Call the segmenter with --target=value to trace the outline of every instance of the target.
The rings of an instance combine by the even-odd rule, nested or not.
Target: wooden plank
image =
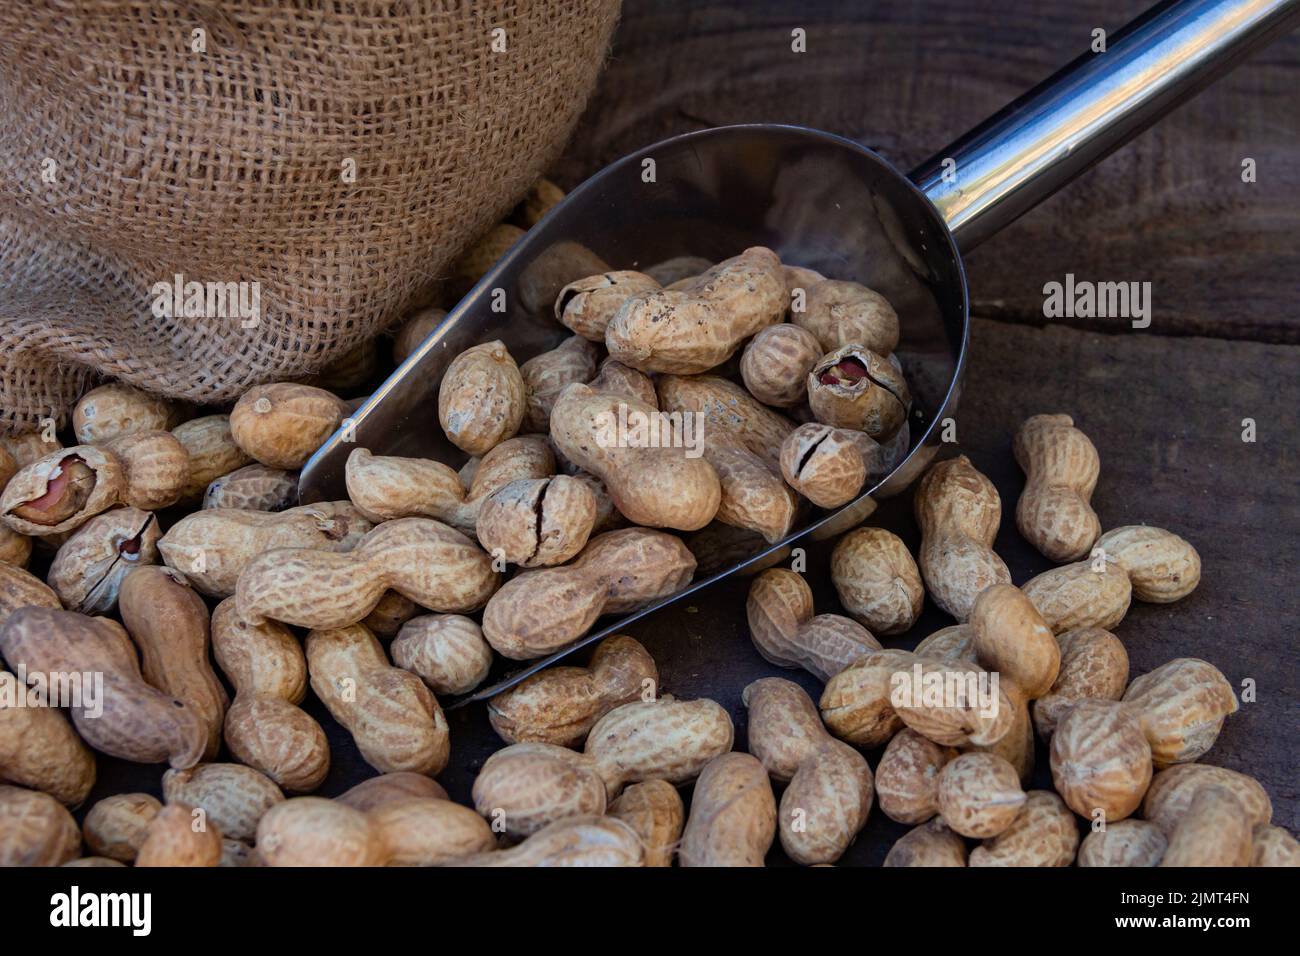
[[[787,122],[828,129],[874,147],[905,171],[1085,50],[1096,26],[1114,31],[1147,7],[1146,0],[915,4],[715,3],[626,4],[612,59],[557,176],[571,186],[610,161],[657,139],[705,126],[750,122]],[[1298,33],[1276,43],[971,255],[968,265],[977,313],[1043,324],[1043,286],[1071,274],[1090,281],[1151,281],[1154,331],[1300,343],[1300,318],[1294,309],[1295,277],[1300,271],[1300,165],[1294,153],[1300,106],[1300,38]],[[1097,328],[1128,327],[1128,319],[1078,319],[1068,324]],[[807,31],[807,53],[791,52],[791,29]],[[1241,162],[1254,158],[1259,181],[1242,183]]]

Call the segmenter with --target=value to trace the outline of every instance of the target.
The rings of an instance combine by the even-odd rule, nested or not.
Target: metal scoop
[[[527,233],[458,304],[435,331],[306,464],[299,487],[303,502],[343,498],[345,458],[358,446],[377,454],[434,458],[456,466],[465,456],[445,439],[435,413],[440,378],[453,356],[475,344],[500,338],[519,363],[556,345],[569,334],[552,318],[554,297],[567,282],[608,269],[642,269],[669,258],[693,254],[716,262],[757,244],[773,248],[785,263],[810,267],[830,277],[858,281],[884,294],[899,314],[903,337],[898,350],[914,394],[910,453],[890,474],[834,513],[822,513],[775,545],[765,543],[673,596],[598,629],[580,640],[448,705],[488,698],[578,648],[625,629],[630,623],[789,548],[801,539],[834,535],[861,522],[875,509],[875,500],[899,493],[920,476],[939,448],[943,421],[953,414],[960,394],[969,334],[968,293],[961,255],[1023,214],[1247,56],[1297,25],[1300,0],[1185,0],[1158,5],[1109,39],[1106,52],[1084,55],[905,176],[876,153],[842,137],[805,128],[766,124],[716,128],[673,137],[625,157],[586,181]]]

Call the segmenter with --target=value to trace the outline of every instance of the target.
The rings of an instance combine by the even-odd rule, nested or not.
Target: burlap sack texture
[[[100,375],[201,404],[231,401],[254,383],[302,377],[398,320],[430,288],[459,250],[503,216],[557,155],[579,115],[606,55],[619,0],[403,0],[336,4],[301,0],[223,0],[207,3],[148,0],[0,3],[0,429],[24,432],[49,415],[62,424],[90,378]],[[232,318],[155,318],[151,287],[180,273],[189,282],[260,282],[262,316],[254,329]],[[355,183],[342,175],[347,159],[355,160]],[[207,52],[191,49],[202,29]]]

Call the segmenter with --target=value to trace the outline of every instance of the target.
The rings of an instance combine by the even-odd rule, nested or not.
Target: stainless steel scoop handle
[[[1300,0],[1177,0],[1154,7],[1106,40],[1106,51],[1085,54],[920,165],[909,176],[940,210],[962,250],[967,252],[1035,206],[1259,48],[1300,24]]]

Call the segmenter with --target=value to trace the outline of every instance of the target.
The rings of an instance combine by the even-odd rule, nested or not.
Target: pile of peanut
[[[801,574],[772,566],[753,580],[746,611],[755,648],[776,667],[804,667],[826,685],[818,703],[794,682],[770,676],[744,688],[750,753],[734,752],[733,720],[721,703],[661,695],[655,658],[628,635],[603,640],[586,666],[551,666],[489,701],[490,724],[505,743],[479,770],[469,807],[454,803],[434,779],[451,760],[451,735],[437,698],[478,688],[496,659],[538,659],[583,637],[602,616],[628,613],[676,592],[733,549],[784,539],[812,510],[850,503],[906,455],[911,397],[898,360],[899,321],[886,299],[864,286],[781,263],[771,250],[754,247],[718,264],[681,257],[638,272],[605,270],[564,286],[553,309],[572,337],[519,365],[501,341],[474,346],[452,360],[439,388],[438,424],[470,461],[462,467],[353,449],[345,465],[348,500],[293,507],[299,468],[355,407],[324,387],[364,381],[375,347],[313,382],[256,386],[226,413],[200,415],[122,384],[95,387],[76,406],[71,447],[49,434],[0,439],[0,684],[0,865],[275,866],[761,866],[775,839],[798,864],[834,864],[855,840],[876,800],[888,818],[916,826],[890,850],[886,865],[1296,865],[1300,846],[1271,820],[1270,799],[1250,776],[1199,763],[1238,701],[1223,674],[1204,660],[1178,659],[1130,683],[1125,649],[1114,633],[1131,601],[1175,602],[1198,584],[1199,555],[1174,533],[1138,525],[1102,532],[1089,502],[1100,468],[1095,448],[1066,415],[1036,416],[1023,425],[1014,447],[1029,480],[1016,512],[1021,533],[1059,566],[1017,588],[991,546],[1002,516],[997,490],[963,457],[934,464],[916,490],[919,562],[892,533],[859,527],[835,546],[832,577],[847,615],[817,614]],[[301,707],[310,689],[378,774],[332,800],[317,795],[332,760],[324,729]],[[993,713],[966,702],[894,699],[896,674],[944,677],[998,676]],[[160,792],[110,795],[73,819],[95,783],[97,753],[143,764],[167,764]],[[22,706],[39,678],[59,674],[102,675],[103,706]],[[611,440],[611,421],[690,413],[703,423],[698,457],[678,430],[654,440]],[[957,621],[904,652],[876,640],[911,630],[927,593]],[[459,265],[466,283],[487,269],[519,230],[500,226]],[[395,360],[408,356],[445,313],[433,308],[417,315],[396,335]],[[1055,792],[1022,789],[1032,770],[1035,733],[1049,742]],[[531,223],[560,195],[544,183],[524,208]],[[34,552],[51,557],[44,581],[26,570]],[[883,748],[874,775],[863,752]],[[694,783],[688,811],[677,788]]]

